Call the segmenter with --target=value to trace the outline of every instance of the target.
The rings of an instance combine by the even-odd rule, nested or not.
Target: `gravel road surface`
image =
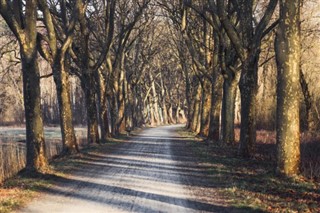
[[[44,191],[40,196],[19,211],[24,213],[51,212],[57,213],[64,212],[69,213],[112,212],[225,212],[229,210],[216,195],[215,186],[211,183],[213,178],[208,172],[210,165],[202,165],[196,162],[196,159],[187,147],[186,143],[190,138],[180,136],[177,132],[182,126],[176,125],[145,129],[138,134],[129,137],[105,152],[95,152],[86,154],[71,174],[60,180],[53,186]]]

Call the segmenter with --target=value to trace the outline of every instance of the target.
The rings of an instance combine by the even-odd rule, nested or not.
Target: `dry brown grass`
[[[320,183],[320,134],[310,133],[301,133],[301,161],[300,168],[301,174],[306,178]],[[256,151],[253,158],[263,161],[268,161],[273,164],[277,163],[276,162],[276,131],[257,130],[257,141],[255,149]],[[240,135],[240,129],[235,130],[236,141],[239,141]]]
[[[218,143],[206,143],[193,140],[189,141],[190,150],[198,155],[200,163],[208,163],[218,166],[213,166],[210,170],[213,177],[212,182],[219,194],[225,197],[228,205],[238,208],[243,208],[245,212],[268,212],[272,213],[277,212],[320,212],[320,190],[319,192],[320,183],[314,179],[308,179],[302,176],[298,176],[294,178],[285,178],[277,176],[274,171],[276,162],[275,153],[276,148],[275,141],[275,133],[266,131],[258,131],[257,138],[256,154],[251,159],[244,159],[237,156],[237,144],[230,146],[222,146]],[[310,152],[317,154],[313,145],[306,143],[306,136],[303,136],[302,151],[302,162],[311,162],[310,159],[306,160],[304,156],[308,156],[317,157],[307,153]],[[303,170],[304,166],[302,165],[303,176],[308,176],[310,169]],[[308,147],[308,152],[303,146]],[[186,134],[183,130],[181,134]],[[252,211],[246,210],[251,209]]]
[[[308,134],[304,134],[302,135],[301,154],[301,173],[306,177],[314,180],[320,182],[320,135]]]
[[[21,142],[5,142],[0,144],[0,184],[5,180],[15,175],[25,167],[26,161],[26,148],[25,143]],[[57,156],[61,153],[62,149],[62,144],[61,140],[56,139],[50,140],[46,140],[46,157],[50,160]],[[78,142],[81,148],[87,145],[85,138],[78,138]]]
[[[41,188],[47,187],[51,185],[51,180],[38,177],[24,177],[16,176],[16,177],[9,179],[1,186],[0,191],[0,212],[5,213],[10,212],[25,205],[29,201],[33,198],[38,195],[37,192],[41,191]],[[54,174],[54,170],[49,170],[50,173]]]

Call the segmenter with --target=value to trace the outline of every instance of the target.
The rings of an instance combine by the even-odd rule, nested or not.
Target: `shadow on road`
[[[161,127],[146,130],[141,132],[148,135],[136,135],[122,138],[118,144],[113,146],[102,146],[101,149],[85,153],[80,157],[72,160],[72,170],[67,177],[50,176],[46,177],[53,180],[55,186],[41,189],[50,197],[47,202],[54,202],[59,199],[64,201],[63,205],[67,205],[69,199],[74,206],[78,203],[85,202],[95,203],[101,206],[111,206],[116,209],[133,212],[249,212],[257,211],[249,207],[236,207],[228,206],[227,199],[220,197],[216,191],[217,187],[224,187],[221,185],[217,185],[214,181],[216,177],[209,170],[215,165],[211,164],[202,165],[197,162],[197,159],[188,148],[187,143],[191,138],[177,136],[177,127]]]

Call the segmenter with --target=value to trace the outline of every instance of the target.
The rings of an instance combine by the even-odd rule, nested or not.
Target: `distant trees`
[[[19,43],[23,77],[24,99],[27,130],[28,158],[28,169],[38,171],[45,167],[44,145],[41,103],[47,110],[49,105],[55,105],[54,101],[41,101],[40,78],[53,76],[59,109],[59,116],[65,155],[78,152],[77,142],[74,131],[74,120],[86,120],[88,131],[87,137],[89,143],[101,143],[126,131],[145,125],[151,126],[186,122],[188,128],[209,141],[219,141],[226,144],[235,144],[235,118],[239,100],[241,104],[240,140],[238,154],[244,157],[252,156],[256,139],[256,126],[267,122],[269,129],[276,125],[278,145],[278,171],[287,175],[298,173],[299,148],[300,120],[307,124],[306,129],[316,129],[320,119],[317,101],[316,79],[317,73],[306,61],[304,52],[309,52],[317,35],[311,26],[317,25],[310,16],[305,16],[308,21],[299,21],[300,8],[315,6],[313,0],[304,1],[304,6],[297,0],[293,2],[272,0],[243,0],[227,1],[221,0],[175,1],[160,0],[153,2],[149,0],[102,0],[81,1],[57,0],[51,1],[41,0],[19,1],[0,0],[0,13]],[[38,67],[41,56],[52,69],[44,74]],[[70,77],[80,82],[76,90],[70,88]],[[85,102],[85,108],[81,111],[76,111],[74,106],[83,104],[79,102]],[[8,97],[0,93],[0,99],[10,103]],[[305,39],[304,43],[300,43],[300,30]],[[317,65],[317,59],[311,63]],[[273,98],[277,93],[277,101]],[[300,113],[307,115],[299,117]]]
[[[17,50],[18,45],[17,41],[13,38],[12,34],[6,25],[5,21],[0,17],[0,80],[0,112],[1,122],[9,122],[19,121],[23,122],[24,118],[23,107],[23,92],[21,87],[22,83],[22,78],[21,80],[22,73],[20,72],[16,73],[15,70],[20,64],[20,57],[19,50]]]

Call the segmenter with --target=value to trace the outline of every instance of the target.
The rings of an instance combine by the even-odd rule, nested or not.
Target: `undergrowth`
[[[250,159],[244,159],[236,157],[237,145],[227,146],[211,142],[204,142],[197,140],[190,139],[188,145],[192,151],[199,157],[199,163],[208,163],[215,165],[209,171],[215,177],[211,180],[216,186],[219,193],[224,197],[228,198],[227,204],[239,208],[249,207],[263,212],[320,212],[320,185],[316,182],[301,176],[290,179],[276,176],[274,172],[275,164],[275,159],[264,158],[263,150],[256,150],[258,155]],[[191,138],[196,135],[192,133],[181,130],[180,134]]]

